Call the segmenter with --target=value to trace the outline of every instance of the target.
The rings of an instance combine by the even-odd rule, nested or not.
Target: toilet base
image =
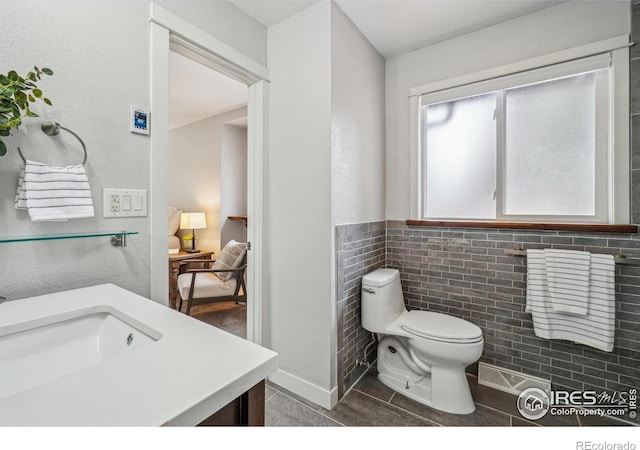
[[[427,406],[449,413],[458,414],[470,414],[476,410],[463,367],[431,367],[430,374],[421,370],[412,363],[406,344],[396,337],[386,336],[378,344],[377,360],[378,378],[381,382],[398,393]]]

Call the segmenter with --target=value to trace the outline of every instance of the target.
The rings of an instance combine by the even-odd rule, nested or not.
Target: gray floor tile
[[[632,424],[610,417],[588,416],[580,416],[579,420],[582,426],[633,426]]]
[[[322,415],[316,411],[277,391],[265,404],[265,426],[272,427],[328,427],[341,426],[338,423]]]
[[[266,385],[271,387],[275,390],[284,394],[314,410],[318,411],[322,408],[320,406],[282,387],[272,382],[267,381]]]
[[[370,368],[356,384],[353,388],[359,391],[368,394],[385,402],[389,401],[395,392],[377,379],[377,370],[374,368]]]
[[[519,412],[517,408],[517,396],[502,391],[478,384],[476,377],[468,377],[470,389],[473,397],[476,404],[483,405],[500,411],[510,415],[517,419],[525,420]],[[552,416],[549,414],[540,419],[535,421],[526,421],[535,425],[554,426],[579,426],[577,416]]]
[[[356,390],[352,390],[330,411],[323,412],[328,416],[347,426],[374,426],[378,427],[389,426],[397,427],[406,426],[428,426],[435,425],[428,421],[420,418],[408,412],[363,393]]]
[[[524,426],[539,426],[541,425],[528,421],[529,420],[520,419],[516,417],[512,416],[511,419],[511,426],[514,427],[519,426],[517,427]]]
[[[510,426],[510,417],[509,415],[481,405],[476,405],[476,411],[470,414],[463,415],[446,413],[432,408],[417,402],[397,393],[390,402],[399,407],[421,416],[438,424],[445,426]]]
[[[543,417],[535,421],[536,424],[543,426],[558,426],[562,427],[573,426],[581,426],[576,415],[566,416],[562,416],[552,415],[548,413]],[[517,417],[522,417],[519,413]]]
[[[520,414],[517,408],[517,396],[509,393],[478,384],[476,377],[469,376],[468,379],[471,392],[475,403],[495,409],[520,418]]]

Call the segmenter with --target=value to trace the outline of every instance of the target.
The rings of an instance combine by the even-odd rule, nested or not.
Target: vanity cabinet
[[[200,426],[264,426],[265,414],[265,382],[261,381],[248,391],[243,394],[197,425]]]

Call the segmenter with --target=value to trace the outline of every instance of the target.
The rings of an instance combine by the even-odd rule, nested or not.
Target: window
[[[626,167],[615,167],[613,104],[616,97],[610,52],[577,60],[426,93],[418,96],[419,126],[419,205],[420,218],[435,220],[489,220],[531,222],[611,223],[615,221],[614,206],[627,203],[627,211],[618,212],[617,217],[628,216],[628,199],[615,202],[615,172]],[[622,149],[628,154],[628,145]]]

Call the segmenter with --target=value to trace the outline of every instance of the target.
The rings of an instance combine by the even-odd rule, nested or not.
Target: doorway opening
[[[169,56],[172,49],[248,86],[247,117],[247,242],[248,246],[246,279],[247,293],[247,340],[259,344],[268,346],[265,311],[269,302],[268,287],[264,274],[267,252],[265,205],[268,193],[268,171],[263,161],[267,161],[268,146],[267,127],[269,80],[267,68],[160,6],[152,2],[150,19],[151,35],[151,107],[154,125],[151,126],[150,238],[150,299],[168,306],[169,262],[167,255],[167,215],[169,194],[167,181],[170,176],[169,155]]]
[[[205,222],[199,230],[176,228],[177,220],[170,221],[169,238],[171,272],[169,307],[180,305],[180,299],[188,297],[188,288],[177,280],[179,267],[196,259],[216,259],[227,243],[247,243],[247,118],[248,86],[182,54],[180,45],[172,45],[169,56],[169,165],[168,192],[169,212],[175,214],[204,213]],[[191,316],[246,339],[246,303],[228,300],[223,302],[212,302],[190,308]],[[200,273],[196,275],[196,286],[206,283],[217,283],[222,287],[220,295],[228,295],[228,291],[234,289],[221,273]],[[210,268],[211,264],[191,263],[191,267]],[[199,253],[193,250],[194,243]],[[187,311],[186,304],[181,311]]]

